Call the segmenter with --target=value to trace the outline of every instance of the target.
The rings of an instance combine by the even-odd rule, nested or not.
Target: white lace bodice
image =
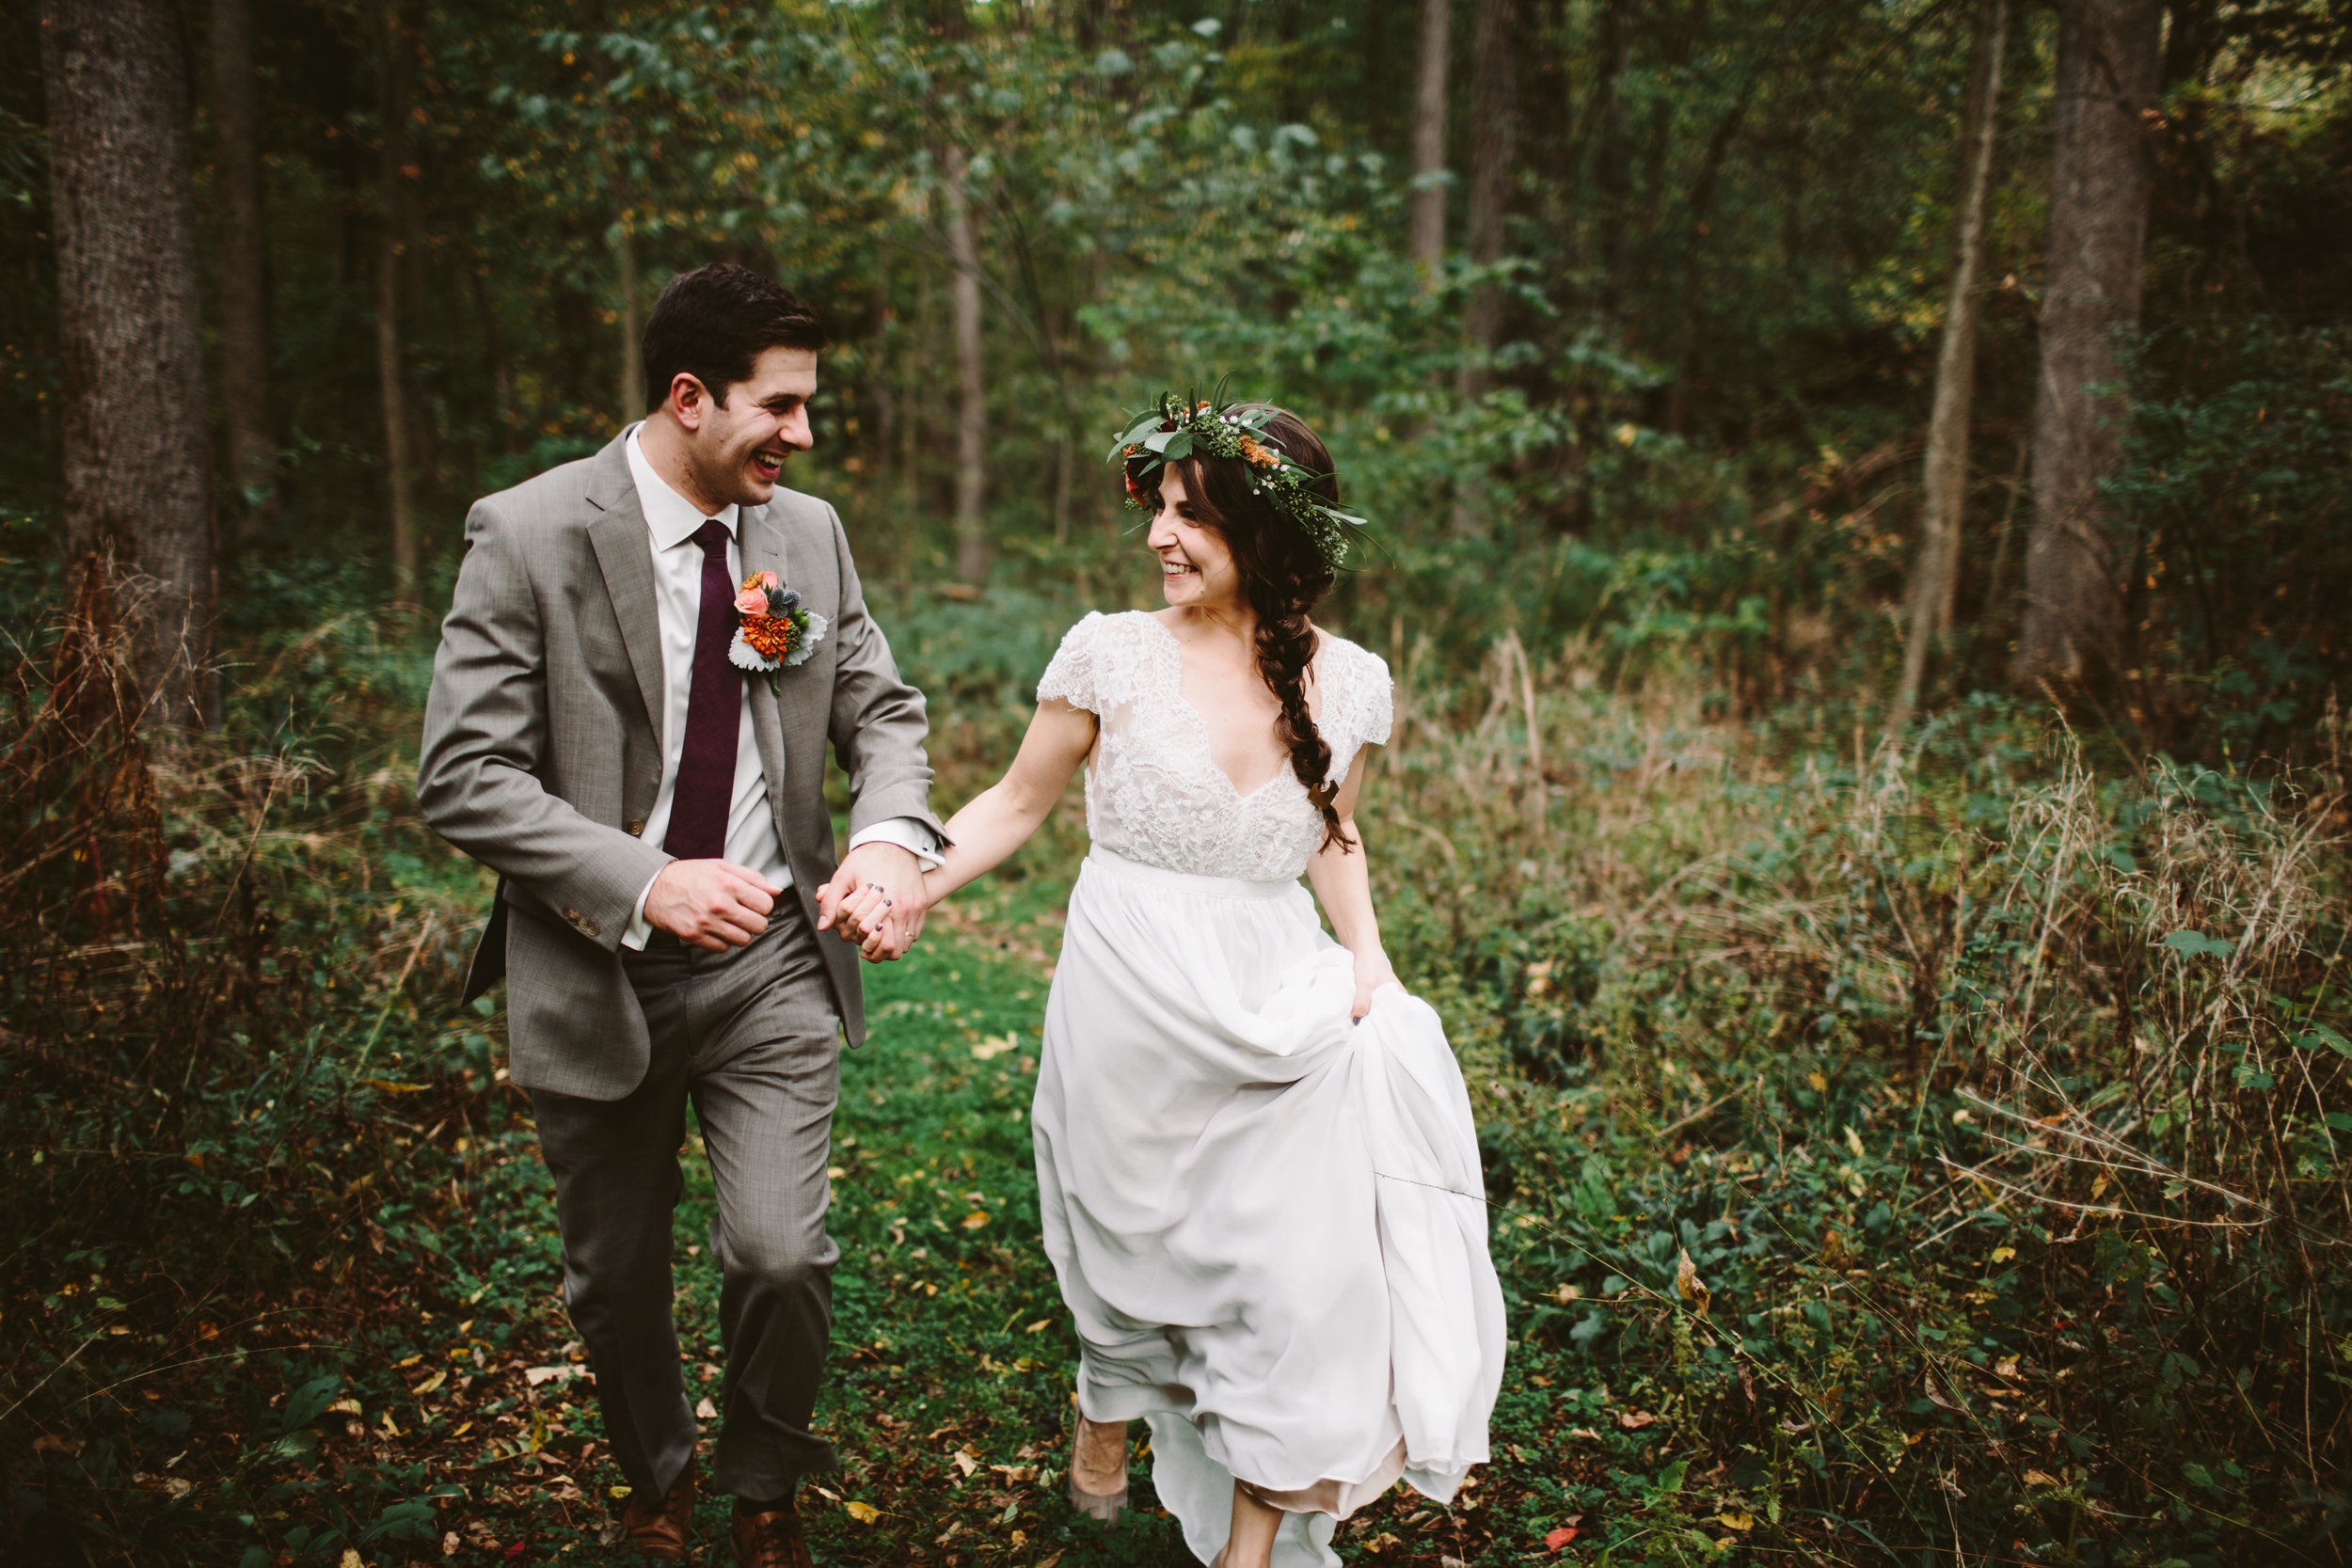
[[[1089,613],[1067,633],[1039,685],[1039,701],[1061,698],[1098,716],[1101,733],[1088,770],[1086,795],[1089,833],[1104,849],[1146,864],[1200,875],[1260,881],[1294,880],[1302,875],[1322,837],[1323,820],[1287,764],[1262,786],[1242,794],[1213,759],[1208,723],[1182,694],[1182,655],[1175,634],[1149,612]],[[1330,747],[1335,786],[1362,745],[1387,741],[1391,722],[1391,682],[1384,660],[1355,643],[1326,634],[1313,667],[1317,729]]]

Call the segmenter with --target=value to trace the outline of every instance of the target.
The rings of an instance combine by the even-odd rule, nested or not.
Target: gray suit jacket
[[[649,537],[620,438],[594,457],[565,465],[475,504],[468,520],[468,549],[442,633],[425,720],[417,795],[425,818],[451,843],[501,874],[501,890],[468,981],[469,997],[506,974],[512,1078],[520,1085],[598,1100],[622,1099],[642,1081],[650,1056],[648,1030],[618,953],[640,893],[670,857],[641,837],[660,781],[663,674]],[[828,503],[782,488],[767,505],[741,511],[738,537],[745,571],[771,569],[829,625],[810,659],[769,681],[749,676],[749,709],[773,814],[803,911],[815,922],[815,893],[836,867],[831,818],[823,796],[823,751],[829,739],[850,782],[850,832],[898,816],[930,824],[925,700],[899,678],[884,636],[866,612],[841,522]],[[862,991],[854,949],[830,938],[822,944],[845,1031],[853,1046],[865,1037]]]

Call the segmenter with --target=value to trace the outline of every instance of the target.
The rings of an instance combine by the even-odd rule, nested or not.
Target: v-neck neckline
[[[1291,770],[1287,756],[1279,759],[1274,772],[1259,784],[1244,791],[1216,760],[1213,734],[1204,714],[1185,695],[1183,689],[1184,671],[1182,640],[1155,614],[1146,610],[1136,611],[1167,640],[1177,666],[1173,692],[1174,700],[1191,719],[1203,755],[1211,770],[1225,783],[1236,804],[1247,804],[1264,793]],[[1315,652],[1320,656],[1320,644]]]

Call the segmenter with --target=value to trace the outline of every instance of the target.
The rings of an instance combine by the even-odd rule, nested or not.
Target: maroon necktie
[[[693,537],[704,552],[698,619],[686,725],[664,849],[678,859],[723,858],[735,777],[741,707],[742,673],[731,664],[727,654],[735,633],[734,589],[727,560],[728,530],[716,520],[706,520]]]

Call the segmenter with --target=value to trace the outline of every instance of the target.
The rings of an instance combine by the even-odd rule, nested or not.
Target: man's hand
[[[647,894],[644,911],[649,924],[692,944],[717,953],[746,945],[767,928],[767,916],[782,890],[751,869],[722,859],[674,860],[659,873]]]
[[[902,958],[919,937],[928,907],[919,860],[913,852],[887,841],[872,840],[858,847],[846,857],[831,880],[818,890],[818,930],[836,929],[843,940],[858,943],[864,957],[874,962]]]

